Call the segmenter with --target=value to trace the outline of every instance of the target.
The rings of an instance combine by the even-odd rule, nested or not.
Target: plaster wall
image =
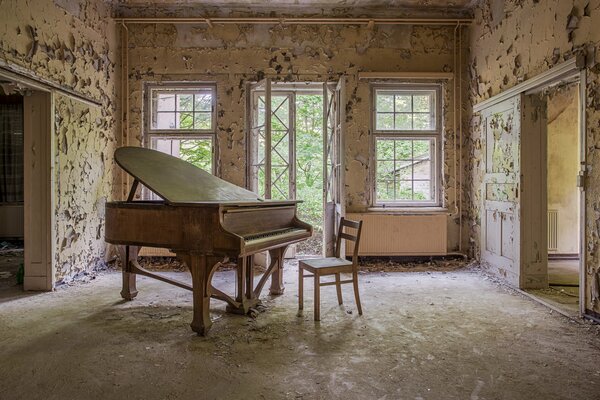
[[[586,181],[586,230],[585,243],[587,262],[585,269],[586,286],[585,291],[586,308],[600,313],[600,287],[598,274],[600,234],[600,170],[596,167],[600,160],[598,150],[600,143],[600,66],[596,61],[596,49],[600,41],[600,30],[596,28],[600,20],[600,1],[560,0],[483,0],[476,5],[474,12],[475,20],[470,33],[470,97],[473,103],[478,103],[546,70],[563,61],[578,55],[585,57],[585,67],[587,71],[587,92],[584,117],[587,125],[586,140],[587,166],[588,177]],[[474,115],[469,142],[469,154],[468,175],[470,179],[468,196],[471,231],[470,237],[472,254],[478,257],[480,253],[480,229],[481,187],[483,154],[481,132],[478,128],[478,116]]]
[[[108,4],[100,0],[73,1],[61,0],[8,0],[0,2],[0,62],[3,68],[51,82],[102,104],[98,107],[63,95],[58,90],[53,93],[53,106],[54,124],[51,154],[53,173],[53,198],[54,214],[52,232],[54,244],[54,282],[68,281],[78,273],[92,268],[103,261],[106,248],[104,241],[104,203],[113,196],[112,155],[117,143],[115,73],[115,54],[118,42],[114,23],[109,19],[110,9]]]
[[[579,169],[579,108],[578,86],[576,85],[567,89],[550,95],[548,99],[548,117],[547,140],[548,157],[547,162],[548,210],[558,210],[558,249],[552,252],[562,254],[579,254],[579,190],[577,186],[577,176]]]
[[[143,86],[145,82],[190,81],[217,82],[217,141],[219,159],[217,163],[217,175],[239,186],[246,186],[246,83],[257,81],[266,76],[276,81],[336,81],[342,76],[346,76],[346,97],[345,144],[347,212],[366,212],[371,205],[372,159],[373,138],[370,127],[371,93],[369,81],[358,80],[358,71],[453,71],[455,27],[411,26],[377,26],[370,28],[365,26],[265,25],[215,25],[211,28],[205,25],[178,24],[131,24],[128,28],[129,125],[123,142],[139,146],[143,141],[143,119],[144,111]],[[448,247],[450,251],[458,249],[459,237],[455,168],[460,158],[455,150],[453,122],[452,82],[442,82],[444,139],[442,184],[444,188],[444,205],[452,215],[448,219]],[[125,195],[129,189],[128,182],[123,182],[120,194]]]

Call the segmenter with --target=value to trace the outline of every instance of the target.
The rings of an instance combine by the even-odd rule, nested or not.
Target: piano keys
[[[209,311],[211,298],[227,302],[227,312],[245,314],[259,303],[259,297],[267,280],[271,278],[270,294],[276,295],[283,294],[283,256],[289,245],[309,238],[312,234],[312,226],[298,219],[296,213],[298,200],[277,201],[261,199],[254,193],[218,178],[178,158],[152,150],[136,147],[122,147],[115,152],[115,162],[135,179],[127,200],[106,203],[105,241],[118,246],[123,266],[123,284],[121,296],[130,301],[137,296],[136,275],[148,276],[192,291],[194,303],[192,329],[200,335],[206,335],[212,324]],[[137,261],[138,250],[143,246],[168,248],[188,266],[192,276],[192,286],[170,279],[142,268]],[[236,260],[236,294],[231,296],[212,286],[212,276],[218,266],[226,258]],[[269,251],[271,261],[266,272],[254,286],[253,254]],[[139,182],[155,193],[163,200],[155,201],[135,201],[134,196]]]

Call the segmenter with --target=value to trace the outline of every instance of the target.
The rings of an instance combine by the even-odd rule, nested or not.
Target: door
[[[516,96],[481,111],[481,122],[482,136],[484,143],[484,160],[485,170],[482,187],[481,236],[481,262],[498,275],[504,277],[512,285],[519,286],[520,255],[519,251],[520,237],[520,128],[520,96]]]
[[[547,238],[546,233],[547,215],[545,171],[546,146],[545,142],[546,116],[546,108],[543,99],[537,95],[518,95],[481,111],[481,124],[485,146],[485,171],[482,188],[481,241],[481,259],[483,263],[514,286],[522,289],[547,287]]]
[[[51,226],[52,220],[51,197],[51,140],[52,136],[51,97],[50,93],[34,91],[24,97],[24,245],[24,290],[51,290],[53,286],[52,255],[52,239]]]
[[[323,189],[324,215],[323,231],[324,237],[323,252],[325,256],[333,256],[336,239],[340,218],[345,215],[344,158],[343,128],[345,120],[345,92],[345,77],[343,77],[335,84],[327,83],[323,84],[323,99],[326,112],[323,120],[324,142],[323,148],[325,153],[323,171],[324,182]],[[341,254],[345,254],[345,249],[341,248]]]

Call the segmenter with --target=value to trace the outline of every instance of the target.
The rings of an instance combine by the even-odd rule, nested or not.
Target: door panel
[[[542,288],[547,286],[547,238],[546,234],[547,212],[545,173],[545,131],[546,127],[545,104],[540,97],[532,95],[519,95],[481,111],[481,120],[485,143],[485,173],[483,181],[482,196],[483,200],[482,217],[481,243],[486,245],[482,248],[481,261],[494,272],[505,279],[513,286],[521,288]]]
[[[481,255],[482,263],[507,280],[515,286],[519,286],[519,265],[520,261],[518,247],[520,242],[519,219],[520,134],[520,97],[518,96],[481,111],[482,116],[481,120],[485,143],[485,173],[483,182],[482,195],[484,204],[482,209],[485,217],[481,219],[482,223],[482,238],[481,242],[485,244]]]
[[[52,253],[52,238],[51,227],[52,222],[51,199],[51,139],[52,135],[51,98],[50,93],[40,92],[33,92],[29,95],[24,97],[24,230],[24,290],[51,290],[53,286]]]

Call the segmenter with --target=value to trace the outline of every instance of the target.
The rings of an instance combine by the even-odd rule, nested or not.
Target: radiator
[[[558,240],[559,242],[558,233],[558,210],[548,210],[548,221],[547,225],[548,235],[548,251],[558,251]]]
[[[363,220],[363,227],[358,255],[369,256],[406,256],[443,255],[447,254],[447,214],[421,215],[411,215],[376,213],[348,213],[346,218],[353,220]],[[347,241],[346,254],[351,255],[354,247],[353,242]]]

